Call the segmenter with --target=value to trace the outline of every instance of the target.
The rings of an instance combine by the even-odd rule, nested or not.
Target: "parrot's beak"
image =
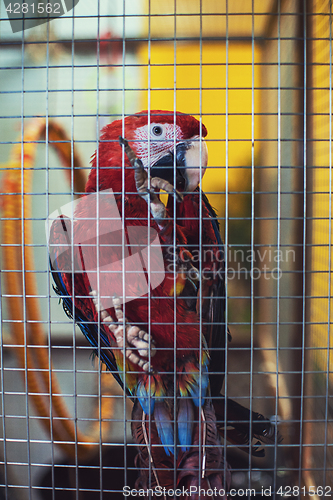
[[[158,160],[150,169],[150,173],[151,177],[159,177],[166,180],[172,184],[176,183],[175,188],[179,191],[192,192],[197,188],[207,167],[208,153],[206,142],[198,137],[195,137],[190,140],[178,143],[175,149],[170,150],[167,154]],[[176,166],[176,171],[174,176],[174,166]]]

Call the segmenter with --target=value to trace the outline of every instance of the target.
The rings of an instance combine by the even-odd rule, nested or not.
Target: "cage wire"
[[[248,444],[242,447],[222,437],[224,486],[229,497],[316,498],[333,496],[331,307],[332,117],[332,0],[141,0],[34,2],[5,2],[0,3],[1,195],[2,230],[1,303],[1,380],[0,499],[103,499],[138,495],[136,448],[131,432],[132,401],[97,357],[91,358],[92,349],[73,319],[66,317],[53,286],[49,260],[49,231],[53,220],[67,208],[69,215],[85,190],[91,156],[98,147],[102,127],[143,110],[178,111],[194,116],[207,127],[208,165],[200,186],[216,211],[225,250],[226,282],[225,319],[233,339],[225,342],[225,380],[222,393],[250,410],[265,415],[282,436],[265,445],[265,457],[252,455]],[[202,246],[196,266],[202,272],[204,214],[200,208],[197,223]],[[154,481],[154,463],[148,466],[149,485]],[[203,311],[198,307],[198,325],[204,330]],[[154,316],[145,327],[154,338]],[[176,353],[177,320],[174,316],[174,357]],[[100,202],[94,216],[103,218],[103,206]],[[202,280],[197,290],[200,304],[204,293]],[[101,357],[103,346],[99,336],[96,349]],[[230,466],[231,480],[227,485],[227,462]],[[122,208],[128,195],[122,187]],[[100,315],[96,325],[100,332],[103,320]],[[147,290],[151,312],[152,289]],[[180,300],[175,290],[169,300]],[[148,435],[153,425],[151,417],[147,425]],[[248,423],[250,432],[255,423],[251,417]],[[119,156],[124,167],[127,154]],[[130,305],[121,305],[125,315]],[[203,476],[197,471],[199,486]],[[160,197],[167,204],[167,194]],[[200,367],[201,386],[204,376]]]

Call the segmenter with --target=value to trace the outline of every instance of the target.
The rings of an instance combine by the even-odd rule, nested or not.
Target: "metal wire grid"
[[[156,5],[151,3],[143,15],[148,22],[147,36],[125,39],[126,23],[132,17],[128,1],[121,3],[121,12],[108,18],[122,21],[120,60],[103,62],[105,45],[87,40],[75,41],[77,15],[72,17],[72,39],[63,44],[50,40],[56,20],[51,22],[36,42],[23,31],[16,40],[3,40],[2,85],[2,159],[8,159],[10,148],[17,143],[15,125],[19,124],[22,136],[32,118],[45,116],[47,126],[51,119],[60,120],[70,134],[71,150],[79,145],[88,171],[88,158],[96,147],[101,124],[144,108],[142,94],[146,95],[147,109],[157,108],[155,94],[161,99],[171,90],[171,110],[185,106],[191,91],[197,91],[199,106],[185,110],[205,121],[216,116],[224,126],[208,142],[210,150],[216,144],[220,151],[211,169],[213,181],[206,191],[218,206],[224,239],[227,246],[227,265],[230,271],[239,269],[237,257],[257,253],[268,265],[275,256],[282,271],[282,280],[254,279],[257,268],[253,259],[247,264],[241,261],[240,274],[249,279],[230,280],[227,284],[228,303],[227,318],[234,339],[227,352],[225,393],[254,409],[280,420],[284,442],[267,448],[264,462],[243,454],[226,441],[223,447],[233,468],[233,487],[239,491],[254,487],[260,497],[261,487],[272,487],[273,496],[279,487],[297,486],[314,487],[316,496],[321,496],[319,487],[331,487],[330,408],[330,281],[330,262],[325,254],[320,268],[307,248],[326,244],[324,240],[313,240],[315,219],[330,221],[330,189],[309,183],[309,167],[320,164],[311,145],[320,136],[315,121],[325,115],[329,123],[329,132],[319,145],[330,154],[322,163],[331,173],[332,6],[330,1],[311,6],[305,1],[276,2],[268,14],[257,12],[258,2],[238,3],[239,12],[231,11],[235,5],[228,0],[219,15],[225,22],[225,30],[220,37],[211,36],[212,41],[225,50],[225,60],[206,63],[205,59],[207,39],[205,31],[206,2],[199,2],[196,12],[177,12],[177,1],[167,16],[173,19],[173,32],[162,39],[152,33],[151,24],[165,15],[156,13]],[[69,459],[59,451],[52,427],[49,436],[40,426],[42,418],[31,405],[27,382],[29,368],[19,368],[13,351],[19,347],[11,338],[12,325],[20,320],[24,328],[25,346],[29,345],[28,329],[30,325],[26,308],[27,294],[23,292],[23,318],[16,320],[8,315],[6,304],[10,294],[2,288],[2,347],[1,351],[2,417],[2,490],[4,498],[89,498],[103,498],[121,493],[122,485],[134,484],[133,450],[128,432],[129,408],[125,398],[107,378],[103,382],[98,362],[93,366],[89,360],[90,350],[73,323],[66,320],[52,290],[43,225],[46,217],[53,209],[74,198],[74,175],[66,188],[61,168],[50,151],[50,140],[46,131],[45,153],[39,153],[31,196],[34,206],[32,220],[35,227],[31,246],[35,255],[39,289],[35,296],[41,301],[44,316],[40,322],[47,333],[45,343],[74,422],[75,435],[94,421],[99,427],[96,455],[82,464],[76,442],[74,458]],[[179,63],[181,44],[187,38],[177,31],[182,20],[190,21],[191,15],[200,19],[199,32],[186,40],[198,45],[195,63]],[[315,315],[306,305],[313,295],[313,274],[326,273],[326,288],[318,294],[328,301],[327,315]],[[236,144],[242,142],[242,133],[234,135],[234,121],[250,118],[250,157],[234,158]],[[115,403],[109,435],[102,440],[102,396],[105,384],[111,386],[112,395],[103,397]],[[314,64],[329,69],[329,81],[321,89],[325,104],[315,108]],[[250,112],[233,111],[233,92],[250,91]],[[204,109],[208,89],[220,91],[219,99],[224,101],[224,110]],[[197,88],[190,80],[180,85],[179,71],[196,66],[200,69]],[[233,69],[250,67],[250,85],[231,83]],[[324,216],[316,211],[316,192],[329,194],[329,206]],[[88,69],[97,68],[92,86],[86,91],[77,79]],[[328,53],[329,61],[312,60],[315,40],[320,40]],[[247,37],[239,37],[230,26],[235,15],[247,23]],[[171,63],[159,62],[157,42],[170,43]],[[173,86],[156,83],[156,72],[171,67]],[[205,71],[211,64],[215,71],[224,66],[223,81],[205,81]],[[97,7],[96,40],[104,39],[99,24],[105,20],[105,4],[100,2]],[[327,339],[318,341],[312,332],[312,324],[325,325]],[[67,45],[71,51],[59,54],[65,63],[53,62],[54,48]],[[32,47],[45,47],[45,54],[35,63],[31,63]],[[321,351],[327,359],[324,370],[309,354]],[[119,107],[108,108],[104,96],[116,94]],[[256,20],[267,15],[266,31],[256,32]],[[250,47],[250,62],[244,62],[240,54],[246,44]],[[93,107],[81,98],[91,92],[95,94]],[[113,66],[120,75],[103,75],[102,70]],[[116,46],[120,39],[107,35],[104,42]],[[220,177],[224,179],[218,191],[210,186]],[[284,251],[292,250],[292,262],[283,260]],[[148,65],[140,54],[141,46],[146,46]],[[17,218],[24,218],[24,198],[21,192],[21,213]],[[21,250],[22,270],[26,266],[25,253]],[[45,93],[45,105],[42,109],[39,97]],[[25,274],[21,273],[22,289],[25,290]],[[80,53],[80,43],[91,53]],[[32,73],[46,75],[39,81]],[[20,170],[22,180],[24,166],[21,160]],[[49,398],[49,409],[53,411],[53,401]],[[242,42],[238,53],[232,50]],[[306,341],[306,328],[312,340]],[[323,32],[321,20],[328,25]],[[321,204],[328,207],[326,197]],[[97,59],[93,51],[97,46]]]
[[[309,306],[311,323],[309,328],[310,340],[307,345],[310,349],[309,372],[306,379],[305,413],[309,422],[305,424],[305,442],[311,446],[304,451],[308,480],[331,484],[332,467],[331,434],[332,409],[331,404],[331,376],[332,366],[330,354],[331,344],[331,306],[330,301],[331,289],[331,193],[332,141],[332,5],[328,2],[323,5],[315,4],[312,12],[314,20],[309,27],[310,39],[310,60],[313,70],[309,76],[309,93],[311,118],[310,122],[312,143],[310,153],[312,167],[309,178],[312,187],[309,198],[310,213],[311,249],[312,271],[308,286]],[[320,202],[316,193],[326,194],[327,207]],[[326,37],[331,42],[325,46],[323,42]],[[328,289],[327,297],[320,291]],[[319,314],[326,319],[319,322]],[[318,212],[324,208],[325,215]],[[322,448],[318,447],[318,443],[323,443]],[[327,282],[321,278],[326,275]],[[324,16],[325,11],[329,16]]]

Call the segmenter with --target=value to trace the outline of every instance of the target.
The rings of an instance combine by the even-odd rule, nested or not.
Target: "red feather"
[[[182,416],[194,414],[193,425],[187,428],[182,419],[180,424],[192,437],[192,446],[189,451],[180,451],[176,457],[169,457],[161,441],[162,437],[156,426],[158,413],[147,416],[137,400],[133,412],[133,437],[139,448],[138,465],[141,471],[139,484],[149,485],[149,478],[146,472],[153,455],[157,465],[156,484],[173,487],[175,476],[177,484],[187,487],[201,483],[201,487],[223,486],[223,463],[213,407],[207,398],[201,410],[201,397],[210,397],[206,393],[207,367],[201,352],[205,350],[202,339],[201,328],[207,339],[212,338],[211,291],[218,288],[219,278],[213,275],[214,267],[219,266],[219,242],[211,222],[211,216],[199,191],[184,196],[184,201],[178,205],[174,214],[174,201],[170,200],[167,207],[167,223],[162,229],[151,216],[148,204],[137,192],[132,165],[119,145],[118,136],[124,136],[139,157],[140,148],[148,147],[146,142],[142,145],[136,139],[136,131],[150,123],[172,124],[171,130],[177,130],[177,140],[184,141],[208,134],[205,127],[193,117],[179,113],[154,111],[149,114],[145,111],[114,122],[103,129],[98,148],[92,159],[92,167],[86,187],[87,195],[98,191],[101,200],[103,191],[112,189],[119,213],[123,220],[126,234],[115,236],[112,231],[112,209],[104,202],[102,218],[98,216],[98,210],[92,206],[89,195],[81,198],[75,210],[73,226],[74,287],[72,281],[72,274],[62,267],[60,255],[57,263],[65,290],[70,295],[74,295],[75,305],[97,324],[101,325],[100,335],[106,337],[105,346],[110,345],[110,364],[116,364],[116,339],[99,319],[93,302],[88,293],[95,289],[94,279],[100,282],[100,289],[106,289],[111,297],[120,284],[106,274],[100,273],[98,279],[86,274],[104,266],[111,258],[108,249],[112,249],[112,259],[117,262],[122,260],[124,248],[121,243],[131,229],[146,227],[157,232],[164,251],[165,264],[173,262],[168,252],[177,253],[184,262],[203,249],[212,249],[202,261],[202,268],[208,272],[207,279],[202,285],[202,303],[198,304],[197,291],[184,276],[184,291],[175,298],[172,292],[175,280],[174,270],[166,268],[166,276],[161,284],[147,294],[124,304],[123,309],[128,322],[150,333],[154,340],[157,352],[152,361],[153,369],[160,373],[163,386],[163,398],[154,393],[156,409],[160,408],[162,418],[169,414],[173,426],[178,427],[173,421],[178,412],[178,405],[175,410],[172,403],[185,392],[192,406],[192,410],[184,407]],[[148,375],[136,365],[132,365],[132,370],[137,373],[138,387],[145,389]],[[59,236],[56,223],[53,228],[53,243],[59,246]],[[182,372],[185,366],[193,366],[193,377],[189,377]],[[224,325],[219,323],[218,330],[222,332],[220,350],[224,349]],[[106,312],[116,321],[114,308],[109,306]],[[89,340],[96,347],[97,343],[87,331],[83,330]],[[173,144],[169,142],[159,143],[165,148],[173,149]],[[199,472],[204,467],[204,478],[199,481]],[[135,397],[135,388],[128,386],[130,393]],[[187,379],[192,381],[186,392]],[[180,391],[183,376],[185,388]],[[198,222],[202,217],[201,233]],[[88,242],[86,249],[80,242]],[[102,235],[97,241],[96,234]]]

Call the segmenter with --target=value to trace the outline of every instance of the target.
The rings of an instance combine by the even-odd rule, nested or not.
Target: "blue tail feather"
[[[193,404],[191,400],[186,398],[181,398],[179,404],[179,408],[177,420],[178,428],[178,437],[181,448],[183,452],[189,451],[189,448],[192,443],[192,433],[194,417]]]
[[[204,403],[204,398],[205,398],[209,383],[209,376],[208,371],[206,367],[203,367],[201,377],[201,383],[199,383],[199,379],[195,385],[190,385],[188,389],[193,399],[194,404],[198,407],[201,407]]]
[[[153,379],[150,386],[150,392],[147,391],[144,380],[141,380],[138,385],[136,392],[136,394],[139,400],[141,406],[143,410],[146,414],[150,415],[153,413],[155,405],[155,388],[153,384]]]
[[[165,453],[169,456],[174,453],[174,432],[169,413],[163,402],[156,402],[155,407],[154,413],[154,417],[158,434],[161,441],[164,447]]]

